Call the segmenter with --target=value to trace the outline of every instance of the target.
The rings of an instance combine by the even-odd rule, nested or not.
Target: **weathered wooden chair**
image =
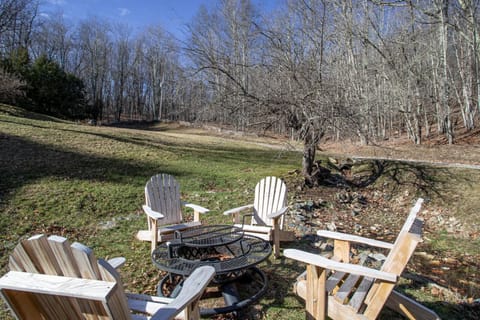
[[[182,290],[175,299],[162,298],[139,294],[129,294],[125,292],[118,273],[106,260],[96,259],[91,249],[79,243],[70,244],[64,237],[37,235],[21,242],[14,250],[9,259],[9,272],[0,279],[0,293],[17,319],[41,320],[114,319],[174,319],[178,316],[187,319],[199,319],[198,301],[206,287],[215,274],[214,267],[200,267],[186,280]]]
[[[180,198],[180,189],[179,185],[172,175],[165,174],[157,174],[148,181],[145,187],[145,192],[146,204],[142,207],[147,216],[148,230],[142,230],[137,233],[137,239],[144,241],[151,241],[151,251],[155,249],[158,242],[164,242],[172,239],[175,231],[180,231],[188,229],[192,227],[201,225],[200,217],[200,213],[207,213],[209,210],[198,205],[182,202]],[[182,215],[182,206],[193,209],[194,213],[194,217],[193,221],[185,222]]]
[[[384,305],[402,314],[410,319],[439,319],[438,315],[434,312],[415,301],[393,290],[400,276],[421,238],[423,222],[415,217],[421,208],[423,199],[419,199],[411,210],[407,219],[394,244],[365,238],[359,236],[319,230],[318,235],[334,239],[334,253],[331,259],[294,249],[286,249],[283,254],[289,258],[307,263],[307,270],[297,280],[294,286],[294,292],[306,301],[306,315],[308,319],[323,319],[327,316],[333,319],[376,319]],[[352,242],[391,250],[388,255],[380,270],[370,268],[349,263],[350,255],[350,246]]]
[[[241,226],[246,234],[250,234],[261,238],[268,241],[273,241],[274,257],[280,256],[280,241],[294,241],[295,237],[293,232],[283,230],[284,224],[284,214],[288,211],[287,202],[287,188],[285,184],[281,179],[274,177],[266,177],[259,181],[255,188],[255,192],[254,203],[225,211],[224,214],[233,216],[233,220],[236,226]],[[240,213],[246,210],[250,210],[251,220],[250,224],[241,223]]]

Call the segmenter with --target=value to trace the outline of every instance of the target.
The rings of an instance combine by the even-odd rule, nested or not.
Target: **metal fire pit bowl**
[[[176,275],[189,276],[195,268],[205,265],[214,266],[216,275],[213,281],[219,283],[230,281],[243,275],[247,269],[256,265],[268,258],[272,251],[271,245],[262,239],[254,236],[244,235],[236,230],[227,234],[222,232],[221,236],[214,231],[226,226],[208,226],[210,237],[201,232],[199,237],[192,236],[187,238],[184,234],[180,237],[157,247],[152,254],[152,260],[159,269]],[[188,231],[192,235],[193,231]],[[228,230],[232,230],[231,226]]]
[[[152,252],[152,260],[159,269],[169,273],[160,282],[158,286],[158,296],[175,297],[181,290],[184,278],[188,276],[198,267],[208,265],[215,268],[216,275],[212,281],[214,285],[218,286],[225,301],[225,305],[212,308],[201,308],[200,312],[202,316],[210,316],[215,314],[230,313],[236,314],[237,310],[245,307],[257,300],[265,293],[267,286],[267,279],[265,274],[255,266],[268,258],[272,251],[271,245],[262,239],[254,236],[244,234],[242,229],[234,226],[224,225],[215,225],[211,226],[200,226],[181,233],[177,232],[172,241],[160,245]],[[236,286],[245,284],[252,290],[246,297],[239,294]]]

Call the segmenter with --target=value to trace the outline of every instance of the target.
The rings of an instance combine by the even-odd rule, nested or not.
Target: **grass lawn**
[[[289,172],[299,168],[302,155],[297,152],[272,149],[250,142],[206,135],[193,129],[184,129],[162,124],[142,129],[86,126],[30,113],[0,104],[0,272],[5,274],[8,255],[21,239],[39,233],[64,235],[72,241],[79,241],[93,248],[97,256],[109,258],[117,256],[126,256],[127,262],[121,271],[125,286],[132,292],[154,294],[161,275],[150,261],[150,243],[138,242],[134,236],[137,231],[146,227],[146,220],[140,206],[144,203],[143,187],[151,175],[161,172],[170,173],[179,181],[184,199],[208,208],[212,211],[201,218],[208,224],[229,222],[222,212],[230,208],[249,203],[252,199],[254,186],[261,177],[273,175],[288,179]],[[248,317],[270,319],[304,319],[304,304],[292,294],[291,285],[303,267],[283,259],[276,260],[272,258],[261,265],[270,278],[268,294],[255,306],[251,306]],[[441,252],[450,250],[451,234],[432,235],[431,250]],[[0,310],[0,319],[9,319],[6,310]],[[466,249],[475,256],[477,245],[472,245]],[[473,209],[471,204],[462,203],[469,210]],[[295,247],[302,246],[300,242],[288,245]],[[432,305],[442,298],[431,299]],[[434,306],[439,312],[443,312],[438,304]],[[294,197],[295,190],[291,189],[290,198]],[[469,214],[467,221],[476,221]],[[390,318],[388,312],[383,318]]]

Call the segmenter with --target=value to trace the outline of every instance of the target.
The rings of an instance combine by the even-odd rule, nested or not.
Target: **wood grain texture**
[[[394,244],[389,244],[352,235],[326,231],[318,232],[318,235],[334,239],[335,252],[333,258],[339,261],[333,261],[315,254],[293,249],[288,249],[283,252],[285,256],[307,264],[307,275],[299,277],[294,287],[295,292],[301,297],[306,299],[306,318],[324,319],[324,315],[317,310],[316,303],[328,297],[328,316],[333,319],[376,319],[379,313],[384,306],[390,307],[411,319],[424,319],[433,320],[439,319],[437,314],[417,302],[393,291],[395,285],[421,239],[422,227],[422,221],[417,218],[423,199],[418,199],[416,203],[412,208]],[[371,269],[361,266],[339,262],[348,260],[350,242],[355,242],[390,249],[389,253],[380,270]],[[332,272],[326,281],[326,289],[318,291],[315,276],[315,268],[331,270]],[[323,293],[323,297],[319,298],[311,292]]]
[[[199,319],[198,301],[206,287],[214,276],[215,272],[213,267],[203,267],[196,269],[184,284],[182,291],[175,299],[162,298],[143,295],[129,295],[127,299],[119,274],[110,263],[102,259],[96,259],[92,250],[80,243],[70,244],[65,238],[57,236],[46,237],[42,235],[36,235],[20,243],[14,250],[10,258],[12,270],[0,279],[0,293],[14,315],[19,319],[40,319],[44,320],[83,319],[94,320],[113,319],[117,320],[138,319],[165,319],[173,319],[182,312],[188,319]],[[121,258],[117,266],[124,262]],[[26,272],[26,268],[34,272]],[[129,306],[135,307],[132,311]]]

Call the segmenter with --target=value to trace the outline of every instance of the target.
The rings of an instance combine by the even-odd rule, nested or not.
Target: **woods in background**
[[[32,101],[37,110],[66,117],[87,117],[105,121],[142,120],[177,120],[214,123],[232,126],[239,130],[271,131],[289,135],[304,142],[304,173],[308,176],[315,153],[315,147],[325,135],[338,139],[355,138],[364,144],[405,134],[417,145],[434,133],[442,134],[449,143],[454,143],[456,131],[473,130],[479,123],[480,103],[478,17],[479,0],[286,0],[272,12],[262,12],[249,0],[219,0],[211,10],[202,6],[194,18],[186,27],[186,40],[179,41],[159,26],[152,26],[135,35],[128,26],[110,23],[99,17],[93,17],[74,25],[67,23],[60,14],[43,17],[38,14],[38,3],[33,0],[2,0],[0,4],[0,56],[3,62],[0,72],[0,99],[7,102]],[[52,84],[39,89],[33,88],[48,80],[38,79],[40,70],[51,69]],[[63,95],[58,99],[41,92],[54,90],[59,82],[70,84],[54,94]],[[22,49],[28,56],[18,56]]]

